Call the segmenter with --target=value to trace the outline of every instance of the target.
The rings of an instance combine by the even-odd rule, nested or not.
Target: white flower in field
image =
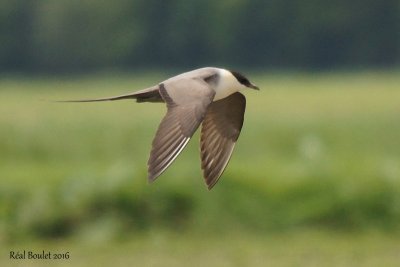
[[[381,164],[382,168],[383,177],[388,180],[395,183],[400,183],[400,167],[398,163],[395,159],[391,159],[391,158],[383,161],[382,166]]]
[[[298,147],[299,154],[304,158],[310,160],[315,160],[322,157],[323,151],[323,144],[321,138],[314,134],[309,134],[302,137],[299,142]]]

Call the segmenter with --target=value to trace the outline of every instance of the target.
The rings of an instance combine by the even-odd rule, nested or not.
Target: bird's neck
[[[216,101],[224,98],[242,89],[242,86],[232,74],[230,71],[224,69],[220,69],[220,79],[216,86],[214,87],[216,93],[214,99],[214,101]]]

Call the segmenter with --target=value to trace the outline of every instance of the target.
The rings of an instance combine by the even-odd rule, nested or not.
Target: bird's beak
[[[247,87],[257,90],[259,90],[259,87],[253,84],[251,84]]]

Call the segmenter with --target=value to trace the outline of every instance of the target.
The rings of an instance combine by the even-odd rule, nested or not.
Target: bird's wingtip
[[[214,186],[215,186],[216,182],[216,181],[205,179],[206,183],[206,188],[207,186],[208,191],[211,191]]]
[[[153,183],[154,182],[156,178],[149,174],[148,176],[148,180],[147,178],[149,184]]]
[[[148,183],[150,184],[154,182],[158,177],[160,174],[158,173],[153,173],[149,171],[148,174]]]

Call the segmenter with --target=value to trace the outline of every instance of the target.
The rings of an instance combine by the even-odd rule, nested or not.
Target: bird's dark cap
[[[257,90],[259,90],[259,88],[255,85],[250,82],[244,75],[236,71],[230,71],[232,74],[238,81],[240,83],[247,87]]]

